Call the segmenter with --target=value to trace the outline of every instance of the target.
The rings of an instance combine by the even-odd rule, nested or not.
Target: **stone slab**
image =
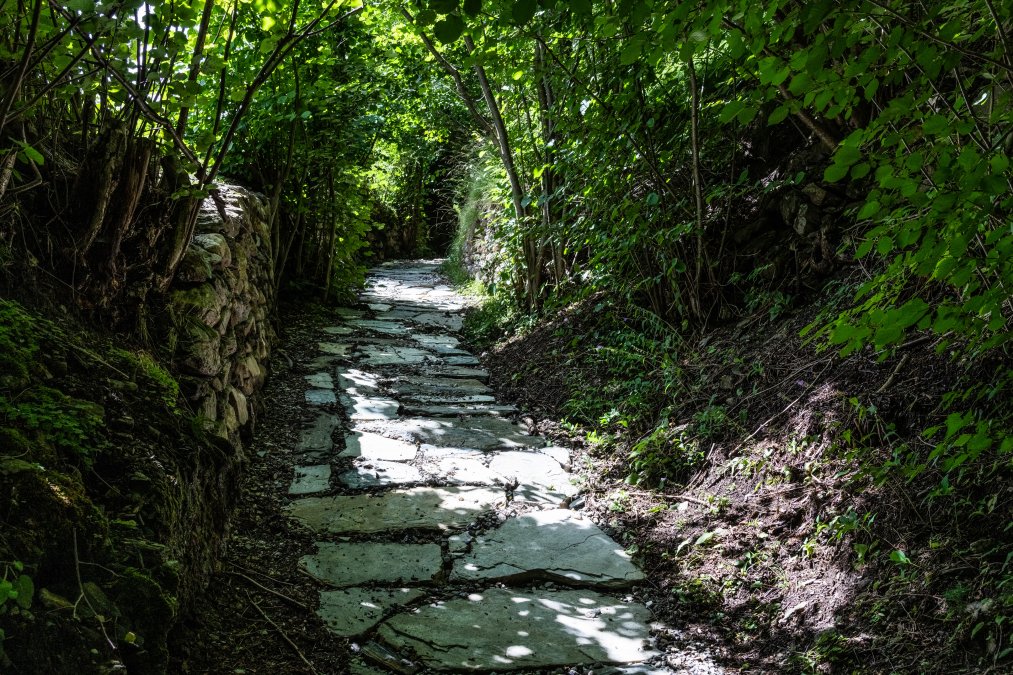
[[[421,325],[435,326],[452,331],[460,331],[463,326],[463,317],[454,314],[448,315],[435,312],[429,312],[420,314],[413,318],[414,322]]]
[[[405,530],[449,531],[462,530],[496,505],[506,501],[503,490],[480,487],[418,487],[376,494],[367,494],[312,497],[296,500],[287,507],[288,514],[316,532],[338,535],[345,534],[366,534]]]
[[[342,394],[341,400],[352,421],[365,420],[392,420],[397,418],[400,405],[397,401],[389,398],[364,396],[353,394]]]
[[[428,668],[435,670],[471,670],[487,672],[526,669],[551,669],[555,672],[566,672],[565,665],[641,662],[658,655],[650,646],[650,610],[642,605],[627,603],[589,591],[524,591],[509,589],[490,589],[481,593],[425,606],[415,611],[396,615],[379,626],[377,635],[394,649],[411,649]]]
[[[391,309],[391,305],[383,303],[371,303],[366,306],[375,312],[386,312]]]
[[[514,500],[554,506],[560,506],[567,497],[571,497],[579,492],[579,488],[572,483],[572,475],[566,472],[558,462],[547,454],[540,452],[505,451],[494,453],[490,463],[490,468],[516,485],[514,492]]]
[[[305,392],[305,399],[308,404],[319,406],[335,404],[337,401],[334,390],[324,389],[310,389]]]
[[[325,342],[318,342],[318,350],[328,355],[342,358],[346,358],[351,354],[352,345],[347,343]]]
[[[482,362],[476,357],[469,354],[463,355],[450,355],[444,356],[443,360],[447,365],[466,366],[478,366]]]
[[[401,485],[424,482],[424,477],[418,468],[411,465],[398,462],[374,460],[367,460],[356,464],[353,468],[339,475],[340,482],[350,488],[356,489],[394,485]]]
[[[366,345],[359,350],[363,357],[360,361],[361,365],[377,366],[400,365],[415,365],[425,362],[427,358],[431,358],[425,350],[409,347],[374,345]]]
[[[379,391],[379,383],[380,377],[376,374],[355,368],[349,368],[338,371],[337,383],[339,387],[349,394],[362,395],[369,395]]]
[[[519,410],[513,405],[465,405],[405,404],[402,411],[405,416],[428,417],[441,417],[482,416],[501,417],[516,414]]]
[[[364,329],[383,334],[394,335],[400,335],[407,333],[407,327],[403,324],[398,322],[368,319],[350,319],[346,323],[353,328]]]
[[[412,461],[417,456],[418,450],[415,444],[367,432],[353,431],[345,436],[345,448],[338,456],[343,457],[360,457],[366,460],[397,461]]]
[[[405,544],[373,542],[336,543],[330,542],[317,542],[317,554],[304,556],[300,560],[300,566],[317,579],[338,588],[359,585],[365,583],[406,585],[431,582],[442,567],[442,558],[440,548],[437,544]]]
[[[364,633],[380,622],[391,609],[411,603],[424,595],[423,590],[404,588],[389,590],[354,588],[324,591],[320,593],[320,603],[317,613],[331,632],[341,637],[352,637]]]
[[[480,394],[491,395],[492,389],[478,380],[463,378],[459,379],[434,376],[407,376],[400,378],[390,386],[396,393],[406,396],[425,394],[430,395],[438,393],[446,393],[456,395],[471,395]]]
[[[494,404],[496,400],[495,396],[480,394],[473,395],[461,394],[436,390],[431,394],[421,394],[405,395],[400,398],[407,404],[412,403],[421,406],[456,406],[484,404]]]
[[[460,343],[459,339],[453,336],[444,334],[439,334],[435,335],[422,333],[414,333],[410,336],[415,340],[425,345],[433,347],[439,347],[444,346],[452,348],[457,347]]]
[[[457,582],[544,579],[575,585],[620,588],[642,581],[645,577],[619,545],[589,520],[565,509],[532,512],[506,521],[498,528],[476,537],[470,552],[456,561],[450,579]]]
[[[347,326],[331,326],[329,327],[325,327],[320,330],[325,333],[330,335],[341,336],[345,336],[350,335],[354,332],[353,329]]]
[[[429,452],[424,456],[423,467],[425,472],[431,475],[435,481],[442,485],[501,485],[507,482],[504,477],[491,470],[488,466],[488,459],[484,453],[476,451],[459,452],[461,451],[442,452],[443,448],[430,448]]]
[[[361,422],[356,428],[403,440],[441,447],[450,447],[485,450],[537,447],[545,442],[542,438],[525,434],[519,426],[498,418],[470,418],[458,420],[419,418],[404,418],[389,422]]]
[[[334,384],[333,379],[330,373],[325,371],[319,372],[304,376],[304,378],[310,386],[317,388],[328,389],[334,389]]]
[[[489,374],[487,370],[465,366],[444,365],[434,370],[433,374],[440,377],[449,378],[472,379],[478,380],[482,382],[488,382]]]
[[[295,477],[288,490],[288,495],[302,495],[325,491],[330,487],[331,468],[329,464],[294,466]]]
[[[322,413],[308,426],[303,429],[294,451],[299,454],[312,453],[324,455],[333,449],[332,435],[335,430],[341,426],[341,420],[335,415],[328,413]]]

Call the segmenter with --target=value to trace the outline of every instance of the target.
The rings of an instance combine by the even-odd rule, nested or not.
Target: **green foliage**
[[[643,438],[634,444],[629,452],[630,473],[627,481],[633,484],[648,484],[663,487],[669,481],[674,483],[685,479],[692,470],[700,466],[704,458],[699,441],[691,436],[685,426],[673,428],[665,421]]]
[[[21,429],[35,437],[38,441],[61,450],[71,458],[77,457],[87,466],[103,445],[104,411],[101,406],[91,402],[70,397],[58,390],[43,386],[35,386],[22,393],[18,398],[11,400],[0,395],[0,417],[5,423]]]
[[[156,387],[167,408],[175,413],[180,414],[178,403],[180,392],[179,384],[173,376],[147,352],[135,352],[119,349],[113,349],[112,353],[120,358],[134,377],[141,376]]]
[[[28,367],[33,361],[40,348],[32,317],[17,303],[0,299],[0,374],[0,388],[5,388],[13,385],[29,375]]]

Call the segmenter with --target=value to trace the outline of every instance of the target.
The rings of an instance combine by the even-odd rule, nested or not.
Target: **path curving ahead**
[[[314,531],[317,551],[301,560],[302,569],[325,584],[318,613],[334,633],[354,640],[361,653],[352,672],[565,670],[572,666],[617,665],[612,672],[661,673],[647,664],[658,655],[650,640],[651,612],[622,593],[645,578],[619,545],[567,503],[578,492],[566,449],[552,446],[514,421],[517,410],[497,402],[477,358],[458,346],[464,300],[438,278],[436,262],[385,264],[369,273],[361,310],[342,310],[343,323],[324,329],[305,395],[306,404],[319,410],[314,422],[301,432],[288,514]]]

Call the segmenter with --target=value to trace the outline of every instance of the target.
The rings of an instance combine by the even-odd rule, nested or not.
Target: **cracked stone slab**
[[[419,469],[411,465],[398,462],[377,460],[365,460],[359,462],[351,469],[339,475],[340,482],[350,488],[356,489],[394,485],[400,485],[424,482],[424,478]]]
[[[644,575],[632,562],[621,546],[605,534],[592,522],[568,510],[558,509],[532,512],[506,521],[498,528],[476,537],[471,552],[455,561],[451,581],[498,581],[540,578],[575,585],[620,588],[629,586],[645,579]]]
[[[303,556],[300,560],[300,566],[314,578],[338,588],[359,585],[364,583],[379,584],[406,584],[431,582],[443,565],[440,546],[436,544],[405,544],[373,542],[336,543],[328,542],[317,542],[317,554]]]
[[[456,366],[477,366],[481,363],[479,359],[472,355],[467,354],[463,355],[451,355],[445,356],[443,360],[445,364]]]
[[[288,495],[302,495],[325,491],[330,487],[331,468],[329,464],[294,466],[295,477],[288,490]]]
[[[495,453],[490,462],[490,468],[494,471],[516,483],[514,491],[514,501],[535,503],[543,505],[560,506],[566,499],[578,493],[580,489],[571,482],[572,476],[551,456],[542,452],[505,451]]]
[[[304,376],[304,378],[312,387],[326,389],[334,389],[334,384],[333,379],[330,373],[325,371],[319,372]]]
[[[487,382],[489,377],[488,371],[483,369],[464,366],[445,365],[437,369],[433,374],[438,377],[451,378],[472,379]]]
[[[435,326],[456,332],[461,330],[463,326],[463,317],[453,314],[449,316],[441,313],[433,312],[425,312],[414,317],[413,321],[421,325]]]
[[[324,342],[318,342],[318,350],[329,355],[344,358],[348,357],[351,351],[352,345],[346,343]]]
[[[305,399],[308,404],[319,406],[336,404],[337,400],[334,391],[329,389],[310,389],[305,392]]]
[[[618,664],[644,661],[657,655],[650,643],[651,611],[642,605],[625,602],[589,591],[524,591],[508,589],[490,589],[481,593],[424,606],[417,610],[396,615],[379,626],[377,635],[394,649],[412,650],[428,668],[436,670],[478,670],[486,672],[525,669],[554,669],[575,664]]]
[[[366,345],[359,350],[364,357],[359,362],[364,365],[380,366],[393,365],[413,365],[425,362],[429,355],[426,351],[416,348],[408,347],[373,345]]]
[[[338,535],[345,534],[368,534],[404,530],[451,531],[463,529],[506,499],[503,490],[480,487],[418,487],[376,494],[345,495],[303,498],[292,502],[287,508],[288,514],[316,532]]]
[[[402,411],[405,416],[429,417],[491,416],[496,417],[510,416],[517,413],[518,409],[511,405],[455,405],[405,404]]]
[[[320,329],[325,333],[336,336],[346,336],[350,335],[354,332],[353,329],[347,326],[331,326]]]
[[[390,386],[395,393],[403,396],[443,394],[454,395],[469,395],[480,394],[491,395],[492,389],[478,380],[468,379],[459,379],[435,377],[409,376],[400,378]]]
[[[391,335],[398,335],[406,333],[408,329],[405,325],[399,322],[370,319],[351,319],[346,322],[350,327],[369,330],[379,333]]]
[[[299,454],[313,453],[323,455],[330,452],[333,448],[332,435],[335,430],[341,426],[341,420],[336,416],[329,413],[322,413],[307,427],[303,429],[294,451]]]
[[[425,345],[433,347],[440,347],[445,346],[449,348],[457,348],[460,343],[459,339],[450,335],[440,334],[436,335],[421,333],[414,333],[410,336],[415,340]]]
[[[317,613],[331,632],[341,637],[352,637],[364,633],[380,622],[391,609],[411,603],[424,595],[422,590],[405,588],[388,590],[355,588],[324,591],[320,592],[320,603]]]
[[[366,460],[397,461],[405,462],[414,460],[418,454],[418,450],[415,444],[367,432],[353,431],[345,436],[345,448],[338,456],[343,457],[360,457]]]
[[[487,450],[532,447],[537,447],[545,443],[543,438],[526,434],[519,426],[498,418],[470,418],[455,420],[420,418],[406,418],[388,422],[364,422],[357,425],[358,429],[408,441],[440,447],[452,447],[479,450]]]
[[[504,484],[508,481],[488,467],[488,459],[485,453],[477,451],[460,451],[452,449],[448,452],[443,448],[430,448],[424,456],[423,466],[425,471],[433,476],[435,481],[443,485],[489,485]]]
[[[431,394],[420,394],[406,395],[401,397],[403,401],[421,406],[463,406],[481,404],[495,404],[496,400],[495,396],[479,394],[475,395],[457,394],[450,392],[439,392]],[[415,414],[407,412],[409,409],[406,405],[405,414]]]
[[[364,420],[392,420],[397,418],[400,405],[396,400],[380,397],[371,397],[352,394],[343,394],[341,398],[342,403],[349,415],[350,419],[354,421]]]
[[[338,371],[338,384],[346,393],[354,395],[369,395],[379,391],[379,376],[369,372],[354,368],[350,368]]]

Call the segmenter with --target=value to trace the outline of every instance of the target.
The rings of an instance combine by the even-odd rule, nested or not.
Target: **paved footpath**
[[[319,410],[314,422],[302,430],[288,513],[316,533],[316,552],[301,559],[303,570],[324,583],[318,613],[336,635],[349,638],[358,652],[352,672],[529,671],[567,672],[571,667],[593,668],[595,673],[664,673],[648,664],[658,655],[651,640],[651,611],[623,593],[645,578],[620,546],[578,511],[566,508],[579,489],[570,471],[568,451],[529,433],[515,421],[517,409],[497,402],[477,358],[461,348],[454,334],[461,328],[464,300],[438,278],[435,262],[386,264],[370,273],[360,310],[342,310],[343,323],[324,329],[305,395],[306,404]]]

